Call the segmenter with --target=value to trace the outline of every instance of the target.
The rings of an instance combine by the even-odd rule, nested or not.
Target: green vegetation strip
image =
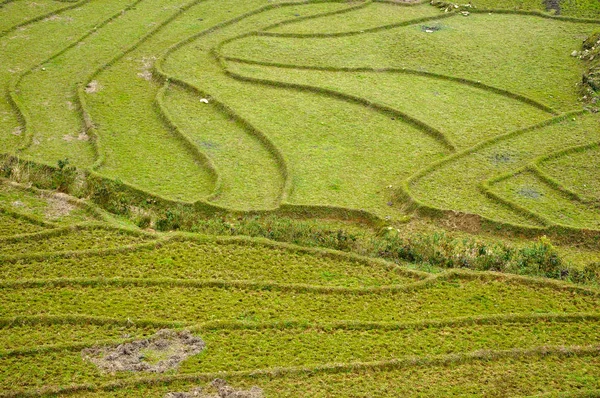
[[[439,355],[490,349],[496,350],[521,349],[543,345],[557,347],[562,346],[593,345],[599,342],[589,336],[598,324],[581,322],[576,324],[569,323],[531,324],[414,330],[333,330],[308,328],[303,330],[262,330],[206,331],[199,335],[207,343],[206,350],[200,355],[186,360],[178,370],[178,374],[190,374],[237,371],[294,366],[317,366],[323,363],[339,363],[366,362],[384,358],[429,357]],[[5,369],[11,374],[13,368],[24,367],[36,363],[41,373],[47,370],[43,385],[56,385],[61,380],[69,380],[68,376],[52,370],[54,361],[62,354],[59,360],[66,374],[81,369],[79,374],[72,382],[76,383],[91,380],[98,382],[109,381],[113,375],[103,375],[92,367],[82,364],[80,350],[93,345],[116,345],[134,340],[122,337],[120,340],[102,340],[86,344],[78,343],[56,347],[41,347],[7,352],[3,359]],[[135,372],[123,372],[116,377],[122,378],[135,378]],[[22,384],[40,384],[33,379],[22,378]],[[10,376],[5,385],[11,385]]]
[[[0,32],[0,38],[1,38],[21,28],[43,20],[47,18],[51,18],[52,16],[61,14],[64,12],[78,8],[90,2],[92,0],[83,0],[66,6],[61,7],[63,8],[53,9],[52,11],[37,15],[24,21],[7,28]]]
[[[0,238],[18,234],[34,234],[42,231],[46,228],[23,217],[15,216],[16,214],[12,212],[8,212],[4,209],[0,207]]]
[[[95,251],[73,252],[72,256],[58,256],[54,254],[27,256],[13,259],[0,266],[0,275],[5,280],[12,280],[69,277],[151,278],[244,280],[274,283],[311,284],[325,286],[352,287],[370,287],[407,284],[430,276],[388,262],[322,249],[309,249],[287,244],[278,244],[266,240],[245,238],[201,238],[182,235],[173,235],[137,245],[128,245],[126,250],[103,249]]]
[[[357,294],[351,293],[329,294],[302,292],[290,287],[275,290],[268,286],[225,282],[215,283],[216,287],[207,287],[208,282],[201,282],[202,288],[195,286],[196,282],[170,284],[166,281],[150,282],[146,285],[139,281],[55,281],[38,281],[25,290],[20,282],[6,282],[0,292],[6,316],[39,315],[42,308],[45,315],[56,315],[69,313],[103,317],[144,318],[191,323],[200,323],[215,320],[230,321],[234,320],[328,322],[343,320],[363,321],[414,321],[429,318],[434,314],[443,319],[465,316],[541,312],[592,312],[598,305],[599,295],[597,291],[560,283],[546,283],[542,280],[519,278],[506,278],[500,275],[468,275],[464,280],[453,270],[454,277],[416,283],[405,288],[384,289],[370,294]]]
[[[89,383],[59,387],[42,387],[32,390],[2,392],[1,397],[32,397],[56,394],[67,394],[105,391],[114,394],[115,390],[135,388],[146,386],[162,386],[178,382],[207,382],[216,378],[237,379],[243,378],[252,380],[253,383],[265,379],[272,383],[277,380],[283,381],[288,389],[294,388],[286,378],[293,377],[296,381],[308,378],[320,377],[334,379],[339,375],[347,379],[349,375],[367,372],[383,376],[388,372],[409,370],[413,372],[418,368],[420,372],[430,369],[435,371],[438,378],[440,374],[440,366],[447,371],[442,372],[452,378],[452,369],[477,365],[487,368],[493,367],[496,362],[504,366],[508,363],[526,362],[533,364],[544,365],[546,361],[558,360],[562,363],[568,360],[585,359],[589,361],[598,356],[600,346],[590,345],[586,346],[546,346],[533,348],[490,351],[478,351],[461,354],[438,355],[423,357],[411,357],[378,361],[291,367],[258,370],[159,376],[116,381],[100,384]],[[286,388],[280,387],[280,391],[286,394]],[[354,382],[350,384],[355,388]],[[578,366],[581,361],[576,361]],[[132,391],[126,391],[129,395]]]
[[[130,230],[110,228],[105,225],[88,223],[45,231],[35,234],[18,235],[11,237],[0,238],[2,245],[0,249],[0,262],[9,262],[16,261],[24,256],[31,257],[33,253],[38,253],[38,256],[44,256],[44,253],[63,253],[84,250],[91,250],[139,244],[155,237],[150,235]]]
[[[248,341],[249,336],[256,334],[269,338],[270,334],[293,334],[300,335],[313,333],[324,335],[335,333],[355,333],[359,337],[369,332],[403,332],[406,345],[415,343],[409,336],[432,333],[450,338],[449,330],[455,331],[464,330],[468,335],[474,331],[486,329],[492,334],[496,328],[504,333],[506,328],[530,328],[536,336],[545,337],[550,330],[563,324],[576,324],[566,328],[579,328],[577,332],[569,335],[569,339],[576,335],[584,333],[589,340],[590,335],[586,325],[592,328],[600,319],[600,315],[593,313],[558,314],[517,314],[463,317],[446,320],[433,319],[414,322],[353,322],[312,323],[291,321],[281,322],[265,322],[237,321],[227,322],[215,321],[197,325],[186,325],[169,322],[76,316],[49,316],[0,318],[0,346],[8,347],[0,351],[0,357],[37,354],[41,352],[62,351],[73,351],[94,345],[109,345],[107,338],[113,338],[110,344],[118,338],[130,338],[132,333],[145,333],[162,328],[188,329],[204,338],[209,335],[217,339],[222,335],[231,337],[238,333],[248,337],[236,337],[242,341]],[[212,343],[216,347],[232,346],[236,344],[232,342],[224,345],[220,343]],[[488,336],[480,342],[486,345],[490,337]],[[520,338],[525,339],[532,337],[524,333]],[[235,350],[236,355],[240,355],[241,351]],[[565,329],[561,329],[566,339]]]

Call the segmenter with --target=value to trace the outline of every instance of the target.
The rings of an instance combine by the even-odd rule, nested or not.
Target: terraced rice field
[[[206,394],[220,394],[211,382],[218,378],[254,397],[539,396],[600,396],[600,279],[583,284],[522,275],[551,275],[540,268],[533,274],[523,258],[543,257],[538,265],[565,261],[528,243],[553,240],[578,263],[552,277],[569,280],[571,269],[594,270],[600,257],[600,119],[594,99],[583,97],[581,83],[590,63],[579,57],[583,40],[600,30],[600,8],[593,1],[517,2],[484,0],[463,5],[375,0],[344,1],[262,0],[78,0],[0,0],[0,358],[0,396],[162,397],[203,387]],[[476,272],[430,260],[493,256],[497,239],[525,249],[506,251],[522,270],[513,275],[496,263]],[[279,238],[276,226],[259,224],[265,215],[317,223],[336,232],[331,236],[306,226],[316,243],[302,246],[275,240],[304,243],[301,236]],[[414,230],[437,231],[430,240],[444,249],[425,258],[408,244],[393,252],[391,233],[407,234]],[[199,355],[184,344],[162,338],[165,329],[190,332],[204,343]],[[111,363],[118,351],[140,366],[106,371],[98,363]],[[483,241],[474,246],[464,235],[446,241],[440,231],[471,235]],[[367,239],[388,244],[367,251]],[[454,252],[443,245],[465,239]]]

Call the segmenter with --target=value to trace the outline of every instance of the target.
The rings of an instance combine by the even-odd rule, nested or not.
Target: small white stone
[[[209,100],[205,98],[201,98],[203,99],[200,99],[200,102],[207,104],[209,103]]]

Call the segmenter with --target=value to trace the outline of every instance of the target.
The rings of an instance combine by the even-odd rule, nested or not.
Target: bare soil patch
[[[145,57],[140,60],[141,66],[141,72],[140,72],[136,75],[144,80],[151,81],[153,76],[151,70],[156,60],[156,57],[152,56],[153,57]]]
[[[45,210],[45,216],[51,219],[56,219],[61,217],[68,216],[72,211],[76,209],[76,206],[69,202],[69,198],[68,195],[58,193],[54,195],[46,198],[48,205]]]
[[[82,351],[82,357],[98,366],[103,372],[114,373],[120,371],[128,371],[162,373],[175,368],[185,359],[199,353],[206,347],[203,340],[187,331],[175,331],[167,329],[161,329],[153,336],[147,339],[139,340],[114,346],[88,348]]]
[[[101,90],[102,88],[98,81],[94,80],[90,82],[89,82],[85,89],[85,92],[89,94],[91,93],[95,93]]]
[[[213,388],[217,391],[216,393],[208,392],[203,392],[202,388],[196,388],[188,392],[171,392],[166,394],[163,398],[190,398],[194,397],[201,398],[263,398],[263,390],[255,386],[254,386],[249,390],[239,390],[229,386],[225,380],[219,379],[215,379],[211,384]]]

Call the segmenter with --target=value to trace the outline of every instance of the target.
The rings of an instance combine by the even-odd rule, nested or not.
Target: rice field
[[[600,396],[600,267],[600,189],[598,100],[582,90],[593,64],[581,43],[600,29],[600,8],[593,0],[531,1],[480,0],[465,4],[367,0],[190,0],[0,0],[0,281],[0,397],[220,397],[228,387],[244,397],[553,396]],[[193,353],[188,332],[202,343]]]

